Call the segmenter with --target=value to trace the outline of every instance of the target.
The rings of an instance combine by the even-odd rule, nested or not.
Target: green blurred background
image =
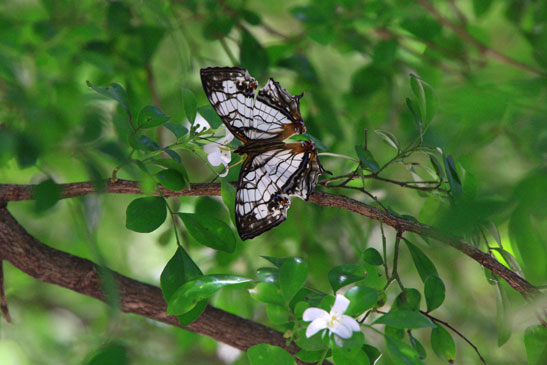
[[[373,130],[388,130],[407,146],[419,133],[404,100],[412,95],[408,75],[416,75],[431,85],[436,94],[437,112],[425,136],[425,142],[453,156],[475,196],[499,203],[496,210],[483,213],[498,226],[504,248],[514,254],[531,284],[547,284],[546,213],[545,209],[547,133],[547,2],[510,0],[434,1],[433,6],[450,22],[483,45],[482,51],[414,1],[196,1],[106,1],[4,0],[0,2],[0,183],[36,184],[50,177],[58,183],[84,181],[109,176],[123,155],[129,153],[127,116],[121,107],[100,97],[86,86],[87,79],[97,86],[117,82],[126,88],[132,110],[150,104],[158,105],[179,125],[185,118],[180,85],[195,92],[199,107],[208,104],[199,79],[200,67],[243,65],[262,84],[272,76],[293,94],[305,93],[300,105],[309,133],[322,143],[328,152],[353,156],[355,144],[363,144],[364,128],[368,128],[368,147],[380,164],[392,159],[394,152]],[[81,364],[106,341],[120,344],[120,353],[136,364],[173,363],[220,364],[227,349],[213,340],[131,315],[120,314],[97,301],[33,279],[5,263],[6,290],[13,323],[0,322],[0,364]],[[26,229],[49,246],[104,264],[122,274],[157,286],[161,271],[177,247],[168,222],[153,234],[139,234],[125,229],[125,209],[134,196],[106,195],[61,201],[47,210],[33,202],[10,203],[9,209]],[[186,237],[190,255],[205,273],[233,273],[253,277],[256,269],[269,264],[259,256],[301,256],[310,263],[309,286],[328,292],[327,272],[335,265],[357,262],[361,249],[382,246],[378,223],[357,215],[294,200],[285,223],[250,242],[239,242],[235,254],[226,254],[207,249]],[[498,349],[496,333],[496,287],[488,284],[480,265],[452,249],[433,242],[423,246],[447,286],[447,301],[435,314],[457,328],[478,346],[489,364],[527,363],[522,332],[537,321],[517,293],[508,289],[513,336]],[[435,202],[429,195],[377,181],[366,187],[394,210],[429,222]],[[223,290],[211,301],[214,306],[266,324],[264,306],[252,300],[245,290]],[[180,198],[180,212],[206,212],[228,222],[229,214],[219,198]],[[180,154],[192,182],[207,182],[215,178],[202,155],[184,151]],[[400,273],[408,288],[421,285],[407,250],[400,250]],[[324,156],[321,162],[336,175],[347,173],[354,167],[351,161]],[[478,363],[472,348],[456,337],[458,364]],[[392,179],[412,180],[409,170],[397,165],[385,172]],[[370,199],[362,194],[328,189],[371,204]],[[367,340],[382,347],[382,339],[373,333],[365,333]],[[121,170],[119,178],[138,179],[133,170]],[[430,351],[425,364],[441,362]],[[392,247],[394,232],[387,228],[388,246]],[[502,60],[488,50],[495,50],[512,59]],[[229,180],[237,180],[237,167],[230,172]],[[152,137],[162,140],[169,138],[161,131]],[[412,157],[417,163],[425,161],[420,155]]]

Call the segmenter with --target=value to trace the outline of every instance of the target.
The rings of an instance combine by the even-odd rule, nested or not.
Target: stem
[[[456,329],[446,322],[438,319],[438,318],[432,316],[428,313],[424,311],[420,310],[420,313],[437,323],[439,323],[453,331],[455,333],[469,344],[475,351],[483,364],[487,364],[485,360],[480,353],[477,347],[466,337],[460,332]]]

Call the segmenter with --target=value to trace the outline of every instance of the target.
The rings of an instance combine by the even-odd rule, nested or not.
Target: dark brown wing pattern
[[[296,133],[300,134],[305,132],[305,127],[299,111],[299,101],[302,96],[292,96],[276,82],[272,78],[258,93],[255,101],[254,92],[257,87],[256,80],[250,76],[244,68],[209,68],[201,70],[202,83],[209,100],[229,130],[245,144],[235,151],[247,157],[240,172],[236,196],[235,212],[237,229],[243,240],[252,238],[280,224],[286,219],[287,211],[290,206],[290,198],[294,196],[308,200],[316,185],[319,176],[325,172],[319,161],[314,143],[310,141],[287,144],[281,141]]]

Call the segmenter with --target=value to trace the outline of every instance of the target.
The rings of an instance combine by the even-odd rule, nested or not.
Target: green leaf
[[[316,351],[300,350],[299,352],[295,354],[295,357],[304,362],[309,363],[317,363],[321,358],[324,353],[324,351]]]
[[[435,327],[435,324],[423,315],[415,311],[403,310],[399,310],[397,311],[390,312],[377,319],[374,323],[377,324],[385,324],[392,327],[400,329],[411,329],[424,328]]]
[[[433,167],[437,175],[441,181],[443,180],[445,175],[442,166],[434,154],[428,153],[428,155],[430,159],[431,164]]]
[[[364,151],[364,146],[360,145],[356,145],[358,146],[355,146],[355,150],[358,156],[360,161],[369,169],[373,172],[375,172],[379,170],[379,166],[377,162],[375,160],[372,154],[369,150]]]
[[[382,137],[385,142],[390,146],[393,147],[398,153],[400,150],[400,144],[396,136],[390,132],[389,131],[375,130],[375,133]]]
[[[360,280],[364,279],[366,275],[365,271],[361,265],[349,264],[345,264],[333,268],[329,271],[328,275],[328,279],[333,290],[335,292],[342,287]]]
[[[410,342],[412,346],[416,351],[418,353],[421,360],[425,359],[427,355],[426,351],[422,344],[421,344],[419,340],[418,340],[413,336],[411,332],[408,333]]]
[[[420,292],[416,289],[412,288],[405,288],[404,291],[399,294],[394,301],[390,310],[391,311],[404,310],[415,311],[419,311],[420,307],[421,296]]]
[[[166,114],[159,108],[155,106],[149,105],[142,108],[139,113],[137,119],[136,123],[136,127],[147,128],[152,128],[161,125],[171,118]]]
[[[427,307],[427,311],[429,312],[439,307],[443,302],[445,298],[445,286],[443,282],[439,277],[435,276],[429,276],[426,280],[424,284],[424,293],[426,301]]]
[[[511,337],[512,331],[509,312],[509,299],[502,283],[498,281],[496,284],[497,289],[496,296],[496,322],[498,342],[498,346],[502,347],[501,346],[506,343],[509,338]]]
[[[262,21],[261,16],[258,14],[252,11],[246,9],[242,9],[240,13],[242,18],[248,23],[252,25],[260,25]]]
[[[126,92],[122,86],[116,83],[112,83],[107,86],[102,87],[93,85],[88,81],[86,81],[88,87],[89,87],[98,93],[108,98],[115,100],[128,112],[130,112],[129,104],[128,99]]]
[[[144,135],[140,135],[130,134],[128,140],[129,143],[131,147],[135,148],[137,150],[149,151],[149,152],[161,150],[161,147],[154,141],[150,138]]]
[[[235,211],[235,204],[236,188],[225,179],[221,179],[221,194],[222,200],[230,214],[234,226],[236,226]]]
[[[33,197],[35,201],[35,208],[37,212],[42,212],[54,206],[61,197],[62,190],[61,186],[57,185],[52,179],[48,179],[43,181],[34,187],[33,192]]]
[[[443,327],[438,325],[432,329],[430,338],[431,346],[436,355],[440,358],[448,362],[453,363],[455,359],[456,351],[456,347],[453,339],[449,332]]]
[[[109,343],[104,345],[94,353],[87,363],[89,365],[120,365],[129,364],[129,360],[126,346],[120,343]]]
[[[351,301],[345,313],[347,316],[355,317],[376,306],[379,298],[379,292],[375,289],[366,286],[358,285],[353,287],[346,291],[345,296]]]
[[[308,266],[306,262],[299,258],[289,258],[280,266],[280,276],[279,285],[287,303],[289,303],[294,296],[304,284],[306,280],[308,272]]]
[[[198,108],[198,111],[201,116],[208,122],[212,129],[216,129],[222,125],[223,124],[221,119],[214,109],[211,105],[205,105],[207,106],[202,106]]]
[[[458,175],[455,163],[451,155],[447,156],[443,154],[443,159],[446,173],[449,184],[451,188],[451,193],[456,197],[460,197],[463,191],[461,181]]]
[[[202,275],[201,269],[197,266],[183,248],[179,246],[174,255],[169,261],[163,271],[160,277],[160,283],[163,295],[166,302],[170,299],[177,289],[181,287],[185,283]]]
[[[185,188],[186,184],[184,177],[180,173],[179,171],[172,169],[166,169],[157,173],[155,176],[158,182],[166,188],[173,191],[179,191]]]
[[[367,364],[370,362],[368,357],[366,353],[359,347],[345,347],[341,348],[335,345],[332,350],[333,360],[336,365],[344,365]]]
[[[492,247],[490,249],[499,253],[503,258],[512,270],[522,277],[525,277],[524,273],[522,269],[513,255],[504,249]]]
[[[544,364],[544,362],[547,357],[547,328],[541,325],[537,325],[535,326],[531,326],[526,329],[524,335],[524,343],[528,360],[528,364],[533,365],[539,365]]]
[[[131,230],[142,233],[148,233],[153,231],[159,227],[165,220],[167,215],[166,202],[162,197],[141,197],[143,198],[138,198],[132,201],[127,208],[126,213],[126,227]]]
[[[168,122],[164,124],[164,127],[171,131],[175,136],[178,139],[184,136],[188,133],[188,129],[178,124]]]
[[[428,123],[432,120],[437,108],[437,102],[436,97],[432,88],[428,83],[422,80],[411,74],[410,77],[411,87],[415,95],[419,101],[418,108],[419,106],[420,113],[425,123]]]
[[[165,168],[175,170],[181,174],[184,179],[185,183],[189,182],[189,180],[188,175],[184,167],[179,162],[169,159],[156,159],[150,163],[154,164],[165,167]]]
[[[266,267],[262,268],[257,269],[257,276],[259,280],[263,282],[276,283],[279,281],[279,269],[275,268]]]
[[[402,341],[394,337],[390,336],[386,334],[385,337],[387,347],[390,355],[394,361],[392,363],[399,364],[421,365],[420,356],[418,352],[414,348]]]
[[[243,30],[240,51],[240,61],[242,66],[248,70],[250,74],[256,77],[260,77],[265,74],[269,63],[268,56],[266,51],[255,38],[252,34],[247,31]]]
[[[308,338],[305,334],[306,330],[306,326],[296,331],[296,343],[301,349],[309,351],[319,351],[324,349],[328,346],[322,341],[322,335],[324,331],[320,331],[314,335]]]
[[[279,288],[274,284],[270,282],[260,282],[253,289],[249,290],[250,294],[254,299],[264,303],[273,304],[284,305],[285,301],[283,296]]]
[[[415,101],[411,100],[410,98],[406,98],[406,104],[414,118],[414,120],[419,129],[420,133],[421,136],[423,132],[422,119],[419,108]]]
[[[296,363],[292,356],[286,351],[280,347],[266,344],[261,344],[253,346],[247,350],[247,355],[251,365],[269,365],[273,364],[280,365],[296,365]]]
[[[416,246],[411,243],[407,240],[405,241],[410,252],[414,263],[419,274],[424,284],[429,276],[438,276],[438,273],[434,265],[424,253]]]
[[[170,298],[168,302],[167,314],[174,315],[178,315],[186,313],[193,309],[197,303],[209,297],[217,291],[222,288],[230,286],[232,287],[247,283],[252,281],[252,279],[231,275],[223,274],[219,274],[215,275],[206,275],[198,277],[183,284]]]
[[[269,320],[274,324],[280,324],[287,323],[289,320],[289,316],[290,314],[288,310],[282,305],[272,304],[270,304],[266,306],[266,313]]]
[[[288,260],[294,259],[291,257],[279,258],[275,257],[265,256],[260,256],[263,258],[267,260],[273,264],[278,268],[281,268],[282,264]]]
[[[191,126],[194,122],[196,117],[197,111],[197,104],[196,99],[192,91],[186,88],[182,87],[180,88],[182,94],[183,104],[186,116]]]
[[[370,265],[378,266],[383,264],[383,260],[381,255],[380,254],[376,249],[371,247],[364,250],[363,257],[364,261]]]
[[[377,348],[368,344],[364,344],[362,347],[363,350],[367,355],[369,359],[369,364],[372,365],[376,364],[377,360],[379,359],[382,354]]]
[[[206,308],[208,303],[207,299],[200,301],[189,311],[181,315],[178,315],[177,317],[181,326],[186,326],[193,322],[204,312]]]
[[[178,213],[189,233],[200,243],[206,246],[217,250],[221,250],[226,252],[231,253],[235,250],[236,242],[233,232],[227,224],[219,220],[208,216],[198,214],[182,213]]]

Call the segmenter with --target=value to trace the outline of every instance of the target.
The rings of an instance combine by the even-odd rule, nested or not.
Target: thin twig
[[[500,62],[539,76],[547,77],[547,75],[542,71],[520,62],[502,54],[499,52],[488,47],[474,37],[461,27],[444,17],[440,13],[429,0],[417,0],[421,5],[429,14],[443,25],[451,29],[458,36],[473,46],[482,54]]]
[[[469,339],[456,329],[446,322],[438,319],[439,318],[434,317],[428,313],[424,311],[420,310],[420,313],[427,317],[433,321],[439,323],[453,331],[455,333],[469,344],[475,351],[483,364],[487,364],[485,360],[480,353],[478,349]]]

